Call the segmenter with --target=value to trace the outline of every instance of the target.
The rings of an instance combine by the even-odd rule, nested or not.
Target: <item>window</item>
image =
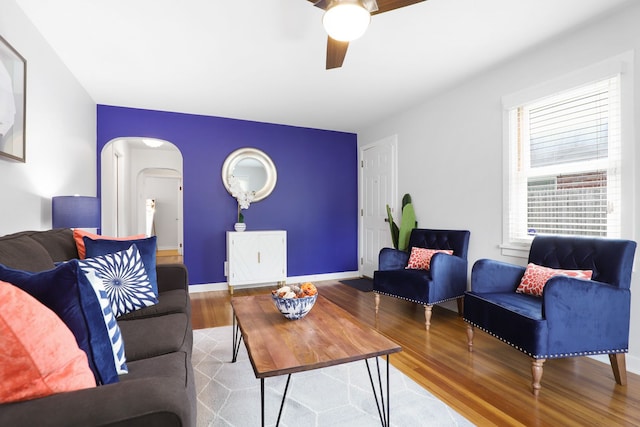
[[[535,234],[564,234],[617,237],[621,234],[621,184],[620,167],[621,160],[620,115],[620,76],[614,76],[528,102],[524,102],[508,108],[509,135],[508,184],[507,243],[528,243]]]

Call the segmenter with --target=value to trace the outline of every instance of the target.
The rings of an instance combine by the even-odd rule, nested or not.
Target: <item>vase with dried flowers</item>
[[[244,222],[244,216],[242,212],[243,209],[248,209],[255,196],[255,191],[249,191],[245,190],[240,179],[231,174],[228,179],[230,191],[232,195],[237,201],[237,221],[233,227],[238,231],[243,231],[247,228]]]

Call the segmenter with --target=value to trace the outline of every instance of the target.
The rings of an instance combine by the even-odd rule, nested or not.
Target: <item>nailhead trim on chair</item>
[[[520,351],[535,359],[548,359],[570,357],[582,356],[619,353],[627,353],[629,349],[617,349],[597,351],[580,352],[570,353],[560,353],[549,355],[535,355],[493,333],[469,320],[464,317],[464,321],[481,330],[496,338],[505,343],[510,345]]]
[[[455,300],[464,296],[464,294],[454,297],[448,298],[433,302],[430,303],[413,299],[408,298],[384,292],[374,290],[374,293],[376,293],[401,299],[415,303],[423,305],[433,305],[452,300]]]

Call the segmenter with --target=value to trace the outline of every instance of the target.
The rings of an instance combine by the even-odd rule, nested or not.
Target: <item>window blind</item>
[[[539,100],[513,108],[510,113],[509,206],[509,238],[511,242],[528,241],[536,234],[576,234],[580,235],[620,237],[620,159],[621,153],[619,75],[570,90]]]

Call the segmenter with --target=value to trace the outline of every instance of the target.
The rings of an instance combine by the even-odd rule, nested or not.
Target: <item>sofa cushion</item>
[[[471,291],[465,294],[464,303],[464,317],[466,321],[496,336],[532,357],[549,357],[548,336],[549,332],[546,319],[542,317],[542,298],[524,294],[518,294],[512,291],[504,293],[485,293],[479,294]]]
[[[526,317],[536,320],[543,320],[543,303],[542,299],[529,295],[510,292],[483,293],[471,292],[475,297],[486,301],[490,301],[491,303]]]
[[[56,229],[32,232],[28,235],[43,246],[47,251],[51,257],[54,263],[56,263],[78,258],[78,255],[76,247],[72,239],[72,230],[67,228],[63,229]]]
[[[0,264],[13,268],[33,272],[47,270],[54,267],[54,261],[44,247],[26,233],[22,232],[6,236],[0,238]]]
[[[161,292],[158,297],[158,303],[154,305],[136,310],[118,317],[118,320],[130,320],[134,319],[159,316],[160,315],[176,313],[184,313],[188,315],[190,314],[190,310],[189,295],[187,291],[182,289],[170,290],[172,291]]]
[[[132,320],[118,320],[125,344],[125,353],[131,373],[131,362],[137,360],[148,358],[181,350],[190,343],[190,337],[187,335],[191,333],[189,317],[183,313],[177,313],[160,316],[144,318]]]
[[[38,398],[57,393],[95,387],[95,379],[90,369],[86,355],[78,346],[72,333],[57,315],[24,291],[8,283],[0,281],[0,379],[0,403],[14,402]]]
[[[95,240],[87,237],[83,237],[85,244],[87,257],[94,257],[108,254],[128,249],[132,244],[136,245],[141,257],[156,297],[158,293],[156,265],[156,261],[157,239],[155,235],[149,238],[137,239],[123,241],[117,240],[99,239]]]
[[[11,283],[27,292],[58,315],[71,331],[75,337],[78,345],[86,354],[92,371],[98,384],[108,384],[118,381],[109,336],[105,325],[100,303],[87,279],[80,269],[77,260],[71,260],[53,269],[37,273],[32,273],[14,269],[0,265],[0,280]]]
[[[374,271],[374,291],[393,296],[420,303],[428,301],[432,279],[430,270],[414,269],[400,269],[402,270],[380,271]],[[398,286],[399,283],[403,285]]]
[[[593,272],[592,270],[577,270],[555,269],[537,265],[533,263],[529,263],[526,268],[525,272],[516,291],[518,293],[522,293],[537,296],[542,296],[544,288],[548,280],[552,277],[560,275],[577,278],[586,279],[591,279]]]
[[[187,384],[187,371],[185,368],[190,361],[187,353],[182,351],[173,352],[130,362],[131,367],[129,375],[122,377],[122,382],[124,383],[152,377],[160,377],[171,378],[181,383],[183,387]]]
[[[151,285],[136,244],[132,244],[128,249],[100,256],[92,257],[79,261],[80,268],[85,272],[94,272],[96,276],[100,278],[111,304],[113,312],[117,317],[138,309],[156,304],[158,301]]]

